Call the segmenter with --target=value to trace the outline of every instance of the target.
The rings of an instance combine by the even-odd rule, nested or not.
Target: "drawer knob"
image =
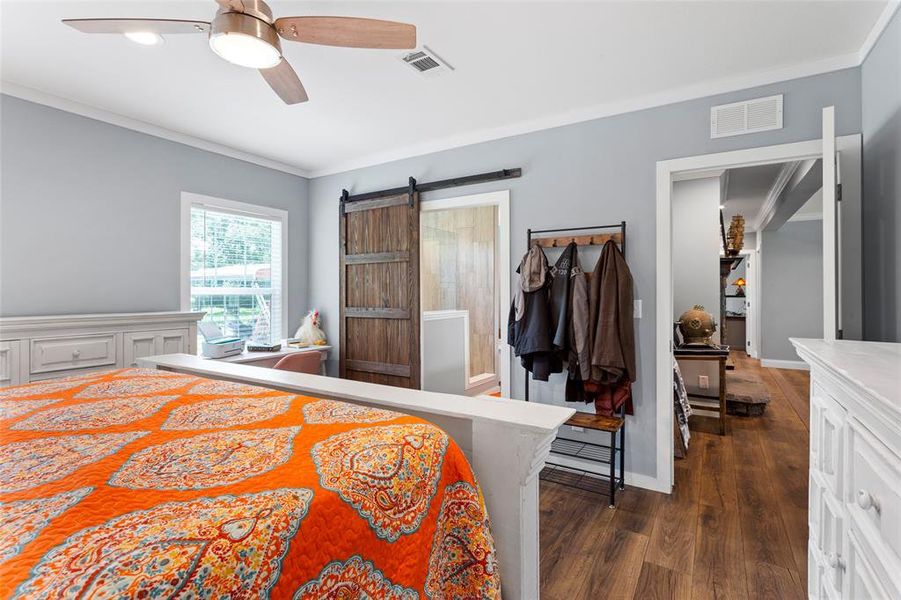
[[[827,557],[827,562],[830,567],[834,569],[844,570],[845,566],[844,563],[839,555],[835,553],[830,553]]]
[[[877,498],[865,490],[860,488],[857,495],[857,505],[866,512],[872,508],[878,515],[881,511],[881,507]]]
[[[73,358],[78,358],[80,355],[80,350],[75,349],[72,353]]]

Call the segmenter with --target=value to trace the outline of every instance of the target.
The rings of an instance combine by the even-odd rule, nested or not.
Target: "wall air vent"
[[[400,59],[422,77],[432,78],[453,71],[452,67],[426,46],[422,46],[421,48],[409,53],[402,55]]]
[[[783,95],[776,95],[768,97],[721,105],[712,107],[710,116],[711,138],[718,138],[783,128]]]

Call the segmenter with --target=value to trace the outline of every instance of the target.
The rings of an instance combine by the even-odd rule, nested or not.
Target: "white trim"
[[[789,218],[788,221],[789,222],[818,221],[823,219],[823,215],[820,213],[811,213],[807,214],[796,214]]]
[[[479,143],[616,115],[723,94],[859,66],[858,52],[847,54],[790,66],[685,86],[622,101],[601,104],[504,126],[461,134],[406,147],[368,155],[309,170],[309,177],[313,178],[336,174],[362,168]]]
[[[836,180],[836,157],[835,110],[834,105],[822,108],[822,174],[823,240],[823,338],[829,341],[834,341],[837,335],[839,306],[836,276],[837,258],[837,247]]]
[[[770,359],[762,358],[760,362],[762,367],[769,368],[784,369],[803,370],[810,371],[810,365],[802,360],[792,360]]]
[[[288,269],[289,254],[288,211],[276,208],[214,197],[190,192],[182,191],[181,195],[180,212],[180,269],[179,294],[181,310],[190,310],[190,214],[192,206],[199,206],[217,211],[233,213],[280,221],[281,225],[281,310],[282,308],[280,339],[288,338],[288,299],[289,294]]]
[[[304,178],[310,178],[309,172],[305,169],[222,144],[122,115],[106,109],[67,99],[7,81],[1,81],[0,92],[21,99],[132,130],[239,160]]]
[[[800,166],[802,161],[792,161],[784,164],[780,170],[768,193],[764,202],[751,223],[751,230],[761,232],[772,218],[776,210],[779,197],[780,197],[793,176]]]
[[[901,0],[889,0],[883,11],[877,19],[867,37],[861,47],[858,53],[858,64],[862,64],[878,41],[882,34],[901,4]]]
[[[511,270],[510,221],[510,190],[496,191],[442,199],[420,201],[420,211],[424,212],[460,208],[484,206],[497,206],[498,237],[499,293],[499,305],[501,309],[498,316],[499,321],[504,318],[504,309],[511,304]],[[501,396],[509,399],[511,390],[511,355],[509,345],[500,342],[498,363],[500,368]],[[497,324],[502,327],[502,321]]]
[[[684,172],[703,172],[715,169],[726,169],[809,159],[822,157],[823,144],[821,139],[659,161],[656,165],[656,349],[657,432],[657,465],[656,484],[658,489],[670,491],[673,480],[673,427],[672,392],[673,386],[672,357],[672,247],[672,183],[674,174]],[[859,136],[843,136],[840,140],[857,140]],[[758,232],[758,243],[761,237]]]

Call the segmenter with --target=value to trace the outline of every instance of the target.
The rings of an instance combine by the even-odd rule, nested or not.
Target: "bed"
[[[105,372],[0,390],[0,587],[5,597],[262,598],[500,598],[501,573],[483,496],[464,453],[443,429],[423,419],[382,408],[312,397],[283,390],[177,372],[140,368]]]

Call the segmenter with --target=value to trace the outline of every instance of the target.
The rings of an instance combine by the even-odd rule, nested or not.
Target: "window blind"
[[[190,293],[192,310],[207,312],[203,320],[215,322],[225,334],[251,341],[273,343],[281,339],[283,312],[282,250],[282,220],[197,205],[191,207],[190,224],[191,250],[190,273]]]

